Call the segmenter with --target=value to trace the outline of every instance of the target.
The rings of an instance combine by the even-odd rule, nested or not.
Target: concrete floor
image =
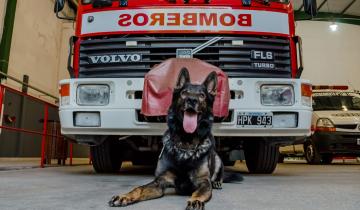
[[[237,171],[243,174],[245,179],[241,184],[224,184],[223,189],[214,191],[212,200],[206,204],[206,210],[230,210],[234,209],[251,210],[293,210],[297,209],[306,210],[318,210],[322,209],[331,210],[358,210],[360,206],[360,164],[353,162],[344,164],[340,162],[332,165],[322,166],[313,166],[296,161],[290,163],[280,164],[273,175],[248,175],[244,164],[237,163],[235,167],[228,168],[228,170]],[[100,175],[94,173],[91,166],[85,165],[58,167],[49,167],[44,169],[28,167],[21,168],[18,164],[15,168],[8,167],[0,171],[0,210],[15,209],[53,210],[76,209],[80,210],[97,209],[114,209],[107,206],[107,202],[114,194],[126,192],[135,186],[147,183],[152,180],[152,168],[126,166],[120,174]],[[158,199],[139,203],[122,209],[132,210],[136,209],[157,210],[184,210],[187,197],[174,195],[171,190],[168,196]]]

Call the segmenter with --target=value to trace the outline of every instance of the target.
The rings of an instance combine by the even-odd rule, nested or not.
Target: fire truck
[[[224,71],[229,79],[230,96],[229,113],[227,117],[214,119],[213,134],[216,139],[216,148],[226,165],[232,164],[244,154],[247,167],[251,173],[271,173],[276,169],[280,145],[288,145],[299,139],[305,139],[310,133],[312,111],[311,88],[309,81],[300,79],[302,69],[301,38],[295,35],[294,10],[290,1],[283,0],[117,0],[82,0],[78,3],[76,19],[76,33],[70,40],[70,49],[68,67],[71,78],[60,81],[60,104],[59,111],[62,133],[74,139],[77,143],[90,145],[91,154],[95,171],[100,173],[119,171],[123,160],[131,161],[135,164],[155,164],[162,147],[161,137],[166,128],[166,116],[142,116],[141,109],[144,75],[153,67],[167,59],[188,56],[202,60],[218,67]],[[305,11],[312,14],[316,13],[316,1],[304,0]],[[65,4],[65,0],[56,0],[55,5],[55,12],[59,15]]]

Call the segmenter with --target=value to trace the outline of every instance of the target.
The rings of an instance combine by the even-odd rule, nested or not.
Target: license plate
[[[253,112],[255,113],[249,112],[242,112],[237,114],[237,125],[243,127],[272,127],[272,113],[262,112]]]
[[[357,145],[360,145],[360,139],[357,139]]]

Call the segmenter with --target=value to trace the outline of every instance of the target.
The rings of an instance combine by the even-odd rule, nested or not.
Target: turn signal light
[[[301,90],[302,98],[301,96],[302,102],[302,104],[305,106],[311,107],[312,105],[312,98],[311,100],[312,94],[312,86],[309,84],[304,84],[306,83],[302,84],[301,85]]]
[[[62,106],[71,104],[70,103],[70,84],[62,84],[61,83],[59,92],[60,94],[60,105]]]
[[[309,97],[313,96],[312,95],[312,86],[309,84],[302,84],[301,86],[301,90],[302,96]]]
[[[61,97],[68,96],[70,95],[70,85],[68,84],[63,84],[60,86],[60,90],[59,92]]]

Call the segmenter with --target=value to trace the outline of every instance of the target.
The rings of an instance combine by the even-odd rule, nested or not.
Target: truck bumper
[[[141,99],[136,96],[136,92],[142,91],[144,78],[129,78],[93,79],[73,79],[60,81],[60,84],[70,84],[70,95],[65,104],[60,98],[60,116],[62,133],[69,136],[82,135],[162,135],[167,127],[165,123],[144,122],[139,120],[138,112],[141,108]],[[312,112],[311,107],[302,105],[301,92],[301,84],[305,81],[297,79],[278,79],[256,78],[249,78],[243,79],[229,78],[230,89],[235,95],[230,102],[231,117],[228,122],[214,123],[213,132],[214,136],[273,137],[304,137],[310,135],[310,127]],[[290,106],[263,106],[260,101],[260,87],[264,84],[289,84],[294,87],[295,99],[294,105]],[[107,84],[111,89],[109,105],[104,106],[79,106],[76,102],[76,89],[79,84]],[[278,125],[274,123],[272,127],[240,126],[237,125],[237,114],[247,112],[273,113],[273,121],[282,115],[290,113],[296,115],[296,126],[289,126],[283,123]],[[75,115],[80,112],[85,113],[99,113],[100,125],[95,127],[87,127],[75,126]],[[237,95],[244,95],[238,98]]]
[[[83,135],[162,135],[167,127],[165,123],[157,123],[139,122],[136,118],[136,113],[134,109],[123,109],[119,110],[100,110],[100,115],[101,127],[80,127],[74,126],[74,112],[81,112],[84,110],[60,110],[60,116],[62,133],[66,135],[76,134]],[[232,120],[231,122],[221,123],[214,123],[213,128],[213,135],[216,136],[254,136],[252,137],[261,136],[266,137],[305,136],[309,135],[309,129],[306,123],[311,117],[311,111],[297,111],[293,113],[298,114],[298,127],[294,128],[244,128],[236,125],[236,120]],[[256,110],[235,110],[234,116],[231,118],[235,119],[236,112],[253,112]],[[272,112],[270,110],[265,112]],[[275,112],[274,116],[276,116]]]
[[[311,138],[319,152],[322,154],[349,155],[358,156],[360,156],[360,133],[346,132],[315,132],[312,136]]]

